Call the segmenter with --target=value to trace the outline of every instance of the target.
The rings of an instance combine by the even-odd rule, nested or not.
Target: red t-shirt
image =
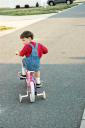
[[[24,56],[29,57],[32,51],[32,47],[28,44],[27,43],[19,53],[20,56]],[[40,59],[44,53],[45,54],[48,53],[48,49],[43,45],[39,43],[38,44],[38,55]],[[35,48],[36,44],[36,43],[32,41],[31,43]]]

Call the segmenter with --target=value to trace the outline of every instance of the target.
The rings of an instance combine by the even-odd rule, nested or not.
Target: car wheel
[[[72,1],[68,0],[66,1],[67,5],[70,5],[72,3],[70,2]]]
[[[20,9],[20,5],[16,5],[17,10],[19,7]]]
[[[55,5],[53,1],[50,1],[49,4],[50,6],[54,6]]]
[[[26,5],[23,7],[28,8],[29,8],[29,5]]]

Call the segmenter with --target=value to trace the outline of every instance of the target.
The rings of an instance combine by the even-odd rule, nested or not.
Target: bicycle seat
[[[27,72],[32,73],[36,72],[35,71],[31,71],[27,70]]]

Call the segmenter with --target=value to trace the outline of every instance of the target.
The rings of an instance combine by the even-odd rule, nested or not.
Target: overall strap
[[[33,48],[34,48],[34,45],[30,43],[29,45]]]
[[[38,44],[37,42],[35,48],[34,45],[30,43],[31,44],[29,44],[32,48],[37,50],[38,48]]]
[[[38,49],[38,44],[37,42],[35,48]]]
[[[31,48],[32,46],[32,51],[31,56],[38,56],[38,44],[37,42],[35,48],[33,44],[30,44]]]

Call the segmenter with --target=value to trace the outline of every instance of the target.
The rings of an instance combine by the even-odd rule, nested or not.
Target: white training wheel
[[[20,104],[22,102],[22,98],[21,94],[19,94],[19,98]]]
[[[44,90],[43,93],[43,99],[46,99],[46,94]]]

